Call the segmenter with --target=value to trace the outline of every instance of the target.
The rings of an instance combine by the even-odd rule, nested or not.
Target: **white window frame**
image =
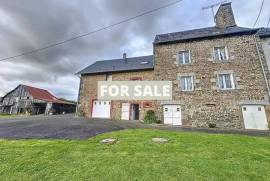
[[[227,46],[217,46],[213,48],[213,50],[214,60],[222,62],[224,61],[228,61],[229,59],[228,49]],[[225,59],[221,60],[220,51],[221,48],[224,48],[225,50],[225,57],[226,55]],[[216,49],[218,49],[218,57],[216,57],[215,50]]]
[[[219,90],[234,90],[235,88],[234,76],[233,73],[220,73],[218,74],[217,75],[218,82],[217,80],[218,83],[218,86]],[[221,88],[220,76],[222,75],[230,75],[230,79],[232,87],[231,88],[227,88],[225,77],[226,76],[223,76],[222,81],[225,87],[223,88]]]
[[[189,92],[194,91],[194,76],[192,75],[182,75],[184,76],[179,76],[179,78],[180,86],[179,86],[181,91],[185,92]],[[191,88],[191,90],[185,89],[182,87],[182,78],[188,78],[186,77],[191,77],[192,90]],[[188,87],[186,79],[185,80],[185,87]]]
[[[191,64],[191,51],[189,50],[185,50],[187,51],[182,51],[178,52],[178,64],[181,65],[186,65]],[[188,57],[188,63],[186,60],[185,53],[188,53],[189,57],[188,55],[189,59]],[[179,61],[181,60],[180,57],[183,59],[183,62]]]

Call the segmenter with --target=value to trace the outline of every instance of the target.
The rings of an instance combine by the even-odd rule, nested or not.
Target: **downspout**
[[[78,111],[79,107],[79,103],[81,88],[81,76],[77,76],[80,78],[79,90],[77,100],[76,108],[76,112],[75,116],[78,117],[79,116]]]
[[[259,48],[258,42],[256,36],[257,34],[254,35],[256,47],[260,62],[263,73],[264,78],[266,82],[268,94],[268,102],[270,102],[270,89],[268,80],[266,74],[263,64],[262,58],[261,55]]]

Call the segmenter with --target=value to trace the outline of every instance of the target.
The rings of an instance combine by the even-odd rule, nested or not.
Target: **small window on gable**
[[[191,55],[190,51],[181,51],[180,53],[179,51],[178,58],[179,62],[177,62],[181,65],[184,65],[192,63],[191,62],[191,56],[189,55]]]
[[[180,79],[180,87],[181,91],[193,91],[194,89],[194,82],[193,78],[194,80],[193,76],[181,76]]]
[[[219,74],[218,77],[218,83],[219,89],[224,90],[236,89],[235,88],[235,86],[233,78],[233,74]]]
[[[227,61],[228,59],[228,54],[227,47],[223,46],[221,47],[214,47],[214,59],[220,61]]]
[[[258,107],[258,111],[262,111],[262,108],[260,107]]]

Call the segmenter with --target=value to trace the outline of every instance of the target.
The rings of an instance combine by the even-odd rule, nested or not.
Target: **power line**
[[[174,5],[179,3],[184,0],[178,0],[171,3],[169,3],[160,7],[142,13],[133,17],[125,19],[116,23],[100,28],[90,32],[73,37],[60,42],[55,43],[48,45],[47,46],[32,50],[33,51],[26,52],[12,56],[1,59],[0,60],[1,61],[9,60],[11,59],[15,59],[15,58],[31,54],[45,50],[51,48],[67,43],[83,37],[88,36],[95,33],[111,28],[116,26],[130,21],[138,18],[152,13],[160,10]]]
[[[262,0],[261,6],[259,12],[259,13],[253,26],[254,29],[255,27],[256,26],[259,19],[261,15],[264,4],[265,0]]]

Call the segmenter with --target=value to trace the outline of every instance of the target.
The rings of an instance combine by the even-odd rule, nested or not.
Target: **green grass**
[[[18,115],[14,115],[4,114],[0,114],[0,118],[11,118],[16,116]]]
[[[139,129],[137,130],[126,130],[104,134],[88,140],[80,141],[54,140],[0,140],[0,172],[1,180],[118,180],[207,180],[270,180],[270,138],[253,137],[233,135],[215,135],[200,133],[183,133],[155,130]],[[120,142],[114,145],[101,145],[99,141],[105,138],[117,138]],[[162,137],[170,139],[169,143],[163,145],[154,143],[150,139],[154,137]]]

